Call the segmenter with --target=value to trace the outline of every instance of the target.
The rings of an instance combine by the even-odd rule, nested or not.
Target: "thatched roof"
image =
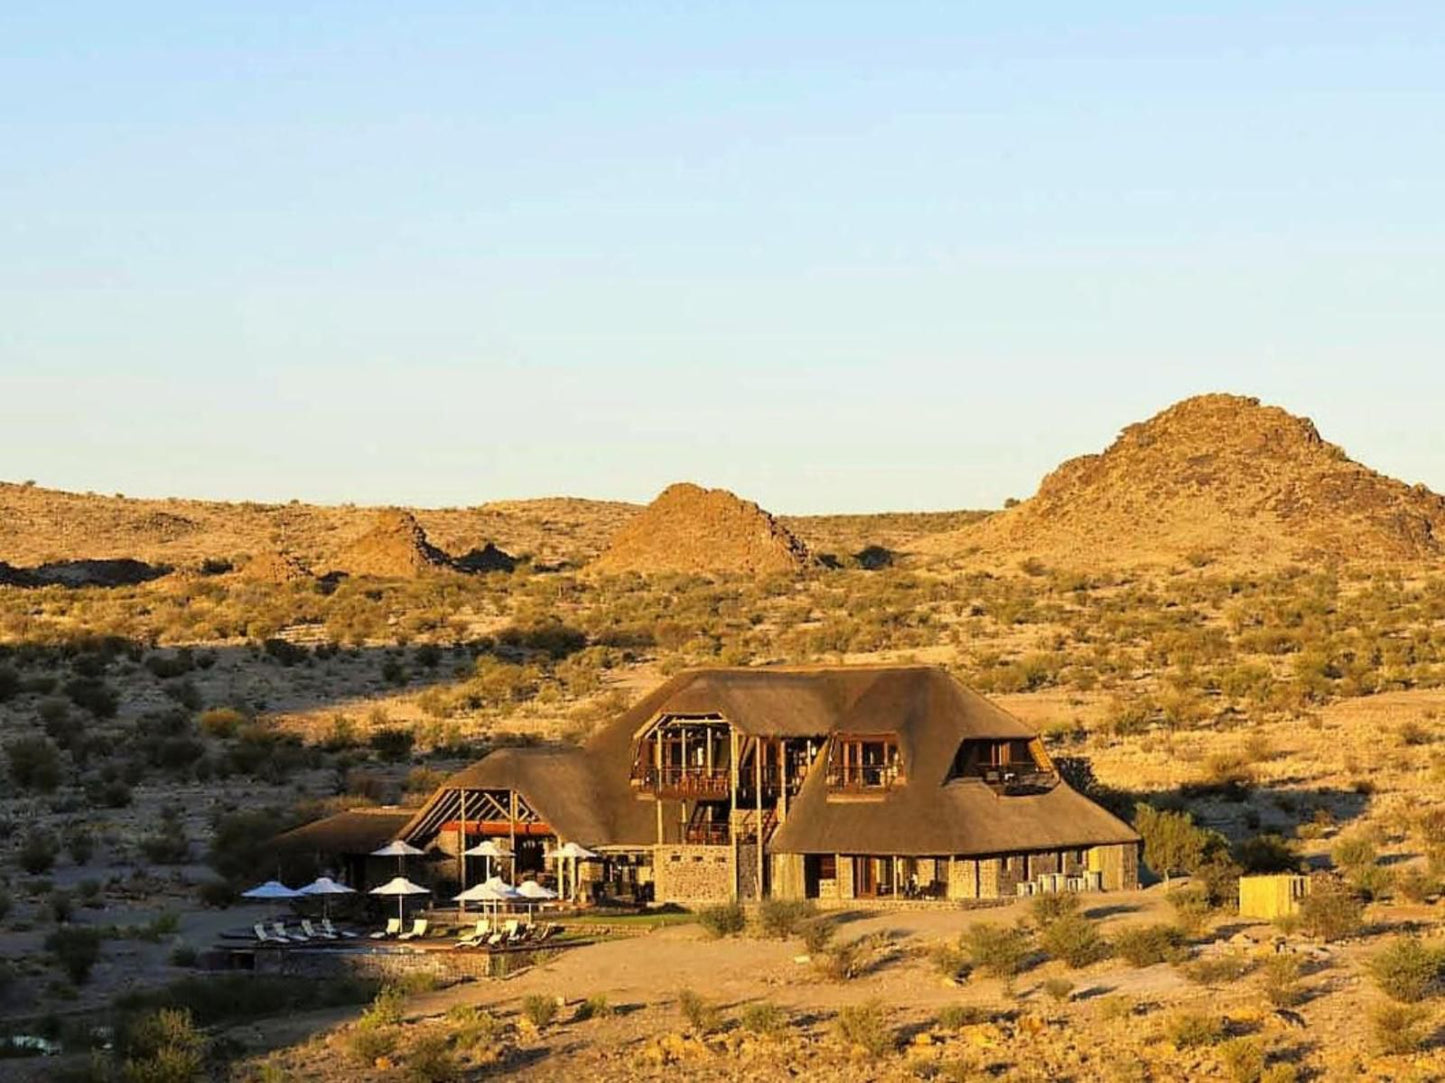
[[[938,855],[996,853],[1137,841],[1133,830],[1062,783],[1043,795],[1000,797],[981,781],[945,781],[960,743],[969,738],[1034,739],[1037,731],[932,666],[822,666],[818,667],[700,669],[677,674],[610,723],[581,749],[519,748],[500,750],[446,780],[425,808],[403,830],[404,836],[424,838],[438,824],[457,817],[456,794],[461,789],[516,789],[562,836],[589,846],[646,846],[655,842],[656,814],[652,802],[638,799],[629,782],[636,734],[665,715],[719,716],[747,735],[825,738],[836,733],[897,734],[905,780],[879,799],[845,801],[828,798],[824,760],[815,766],[770,844],[772,851]]]
[[[377,849],[396,837],[402,828],[414,815],[414,809],[388,807],[352,809],[308,823],[277,836],[272,842],[275,847],[284,852],[311,852],[329,854],[365,854]]]
[[[435,832],[439,823],[460,818],[461,808],[460,790],[515,790],[525,798],[535,811],[564,838],[590,843],[601,842],[610,832],[597,810],[602,806],[596,786],[597,775],[583,750],[573,747],[501,748],[443,781],[427,804],[408,820],[398,833],[401,838],[425,837]],[[623,767],[625,784],[627,767]]]

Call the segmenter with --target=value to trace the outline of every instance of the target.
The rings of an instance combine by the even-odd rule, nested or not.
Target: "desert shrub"
[[[558,1008],[556,998],[540,994],[531,994],[524,998],[522,1005],[522,1014],[531,1024],[540,1030],[551,1024],[557,1016]]]
[[[1045,928],[1041,936],[1041,947],[1051,957],[1060,960],[1072,968],[1085,967],[1105,957],[1109,947],[1100,934],[1096,924],[1079,914],[1068,914],[1056,919]]]
[[[1253,961],[1246,955],[1240,952],[1228,952],[1212,957],[1203,957],[1181,965],[1179,969],[1188,980],[1197,984],[1208,986],[1216,986],[1237,981],[1249,973],[1253,968]]]
[[[1114,951],[1135,967],[1143,967],[1166,962],[1177,962],[1184,957],[1184,936],[1176,927],[1164,924],[1130,927],[1117,934],[1114,939]]]
[[[1353,892],[1362,899],[1368,901],[1375,900],[1389,895],[1394,885],[1395,877],[1393,870],[1374,864],[1367,864],[1350,869],[1346,874],[1346,881]]]
[[[1202,884],[1193,884],[1167,892],[1166,899],[1174,911],[1179,928],[1187,935],[1195,935],[1206,925],[1211,909],[1208,890]]]
[[[1398,896],[1409,902],[1417,904],[1426,902],[1429,897],[1441,890],[1441,884],[1425,870],[1417,867],[1412,867],[1399,872],[1394,877],[1394,890]]]
[[[221,815],[214,821],[212,838],[207,858],[208,862],[219,875],[231,881],[253,881],[266,878],[263,872],[275,877],[275,857],[269,841],[287,825],[286,819],[275,809],[251,809]]]
[[[226,908],[234,904],[239,898],[239,894],[234,885],[224,880],[207,880],[199,885],[197,889],[197,896],[204,906],[215,908]]]
[[[66,828],[63,837],[64,846],[72,861],[79,866],[87,864],[93,855],[94,849],[94,836],[85,826],[74,824]]]
[[[815,918],[804,923],[800,928],[805,950],[809,955],[815,955],[825,951],[836,933],[836,925],[825,918]]]
[[[746,926],[746,915],[742,906],[737,903],[727,903],[702,908],[698,913],[698,922],[707,933],[716,938],[738,935],[743,932]]]
[[[141,852],[151,863],[159,865],[175,865],[184,864],[190,860],[190,844],[180,817],[180,810],[173,806],[163,810],[161,819],[152,832],[141,839],[139,845]]]
[[[53,792],[61,782],[62,775],[59,749],[49,738],[38,735],[30,735],[6,742],[5,747],[10,777],[20,789],[46,793]]]
[[[929,956],[938,973],[949,980],[957,980],[966,974],[970,965],[969,953],[958,941],[943,941],[936,944],[930,949]]]
[[[101,937],[96,930],[80,926],[66,925],[55,930],[45,939],[45,947],[74,984],[82,984],[87,980],[100,955]]]
[[[941,1028],[949,1030],[956,1030],[966,1027],[986,1022],[990,1019],[988,1012],[976,1006],[955,1004],[946,1006],[940,1010],[937,1021]]]
[[[1299,1069],[1295,1064],[1284,1061],[1280,1061],[1265,1067],[1258,1078],[1260,1083],[1298,1083],[1299,1077]]]
[[[214,707],[201,713],[198,720],[201,731],[210,736],[224,739],[234,737],[246,719],[240,711],[227,707]]]
[[[397,985],[386,985],[379,990],[366,1010],[360,1017],[359,1021],[371,1026],[380,1026],[397,1025],[403,1021],[405,1008],[405,994]]]
[[[66,695],[76,706],[88,711],[97,718],[111,718],[115,716],[119,705],[119,697],[116,691],[101,679],[93,676],[80,676],[67,681],[63,689]]]
[[[815,909],[812,903],[806,900],[767,899],[760,904],[758,912],[759,924],[764,935],[776,939],[786,939],[796,935],[801,926],[815,916]]]
[[[1071,893],[1043,894],[1035,898],[1031,908],[1035,924],[1041,929],[1046,929],[1059,919],[1076,915],[1080,908],[1079,896]]]
[[[206,1038],[196,1027],[189,1012],[182,1009],[165,1009],[142,1016],[125,1027],[121,1041],[125,1054],[121,1075],[125,1083],[189,1083],[199,1075],[204,1061],[207,1044]]]
[[[1368,971],[1379,989],[1392,999],[1404,1003],[1416,1003],[1436,993],[1445,977],[1445,948],[1430,947],[1416,936],[1403,936],[1395,939],[1372,955],[1368,962]]]
[[[683,988],[678,995],[679,1007],[692,1030],[699,1035],[706,1035],[720,1030],[722,1025],[722,1013],[720,1008],[690,988]]]
[[[743,1008],[740,1019],[741,1027],[751,1033],[765,1037],[775,1037],[784,1033],[788,1027],[789,1019],[787,1012],[775,1004],[767,1001],[758,1001],[748,1004]]]
[[[373,1001],[378,989],[374,981],[338,978],[315,980],[275,975],[238,974],[234,975],[207,974],[182,978],[165,986],[121,994],[116,1000],[116,1007],[126,1013],[139,1013],[166,1008],[187,1008],[199,1026],[204,1026],[339,1006],[355,1006]],[[373,1025],[382,1025],[369,1012],[362,1015]]]
[[[73,916],[74,907],[72,898],[68,892],[58,889],[51,892],[46,900],[46,905],[50,913],[51,919],[58,924],[69,922]]]
[[[595,1018],[606,1018],[611,1016],[614,1010],[605,994],[593,994],[580,1003],[575,1013],[575,1020],[582,1021]]]
[[[890,1023],[886,1010],[881,1001],[873,1000],[864,1004],[847,1006],[839,1010],[834,1022],[834,1029],[839,1038],[850,1046],[860,1049],[868,1056],[877,1059],[892,1051],[897,1044],[897,1035]]]
[[[399,1044],[400,1028],[395,1026],[374,1024],[359,1020],[346,1035],[345,1044],[348,1052],[361,1066],[370,1067],[380,1058],[387,1056],[394,1052]]]
[[[1063,1003],[1069,999],[1075,988],[1075,982],[1060,976],[1053,976],[1042,983],[1042,991],[1057,1003]]]
[[[1327,941],[1333,941],[1355,934],[1362,926],[1363,904],[1342,885],[1317,880],[1312,891],[1301,902],[1299,915],[1301,928],[1307,933]]]
[[[1217,1044],[1225,1037],[1224,1019],[1215,1014],[1185,1010],[1180,1010],[1171,1015],[1164,1024],[1164,1035],[1179,1051]]]
[[[467,1051],[489,1047],[496,1043],[504,1028],[500,1020],[483,1009],[472,1005],[455,1005],[448,1010],[446,1018],[451,1027],[452,1038],[457,1049]],[[598,997],[591,997],[578,1008],[578,1019],[602,1014],[596,1006],[590,1007]],[[582,1014],[584,1007],[590,1012],[587,1017]],[[607,999],[602,997],[604,1007]]]
[[[1257,1039],[1241,1037],[1222,1042],[1218,1051],[1221,1062],[1229,1079],[1235,1083],[1260,1083],[1265,1067],[1265,1050],[1263,1044]]]
[[[7,665],[0,665],[0,704],[5,702],[19,694],[21,687],[21,679],[15,669]]]
[[[856,938],[852,940],[836,942],[826,950],[812,955],[813,967],[820,976],[831,981],[849,981],[856,977],[863,968],[867,943],[865,938]]]
[[[33,828],[23,837],[18,855],[19,864],[24,871],[33,875],[38,875],[51,869],[54,865],[59,849],[57,841],[51,833],[41,828]]]
[[[172,966],[184,968],[195,967],[198,957],[198,951],[193,945],[179,944],[171,951],[170,962]]]
[[[1370,1014],[1371,1032],[1376,1045],[1380,1052],[1387,1055],[1402,1055],[1417,1052],[1424,1044],[1427,1035],[1430,1013],[1424,1005],[1415,1004],[1384,1003],[1375,1007]]]
[[[1300,982],[1301,965],[1297,956],[1290,954],[1276,954],[1267,957],[1261,964],[1259,981],[1261,990],[1266,1000],[1275,1008],[1285,1008],[1297,1006],[1304,999],[1304,991]]]
[[[1331,860],[1339,867],[1346,870],[1352,870],[1374,864],[1376,859],[1376,847],[1370,839],[1361,834],[1354,834],[1340,838],[1331,850]]]
[[[4,889],[0,887],[0,923],[5,920],[13,906],[13,901],[11,895]]]
[[[1299,858],[1289,841],[1276,834],[1261,834],[1239,841],[1232,849],[1232,858],[1245,874],[1264,874],[1289,872],[1298,868]]]
[[[1211,853],[1223,845],[1223,839],[1215,833],[1197,827],[1189,813],[1156,809],[1142,801],[1135,808],[1135,827],[1144,840],[1144,859],[1149,868],[1167,881],[1173,874],[1191,872],[1200,866]]]
[[[439,1032],[418,1034],[403,1051],[406,1070],[406,1078],[420,1083],[443,1083],[461,1078],[460,1066],[447,1034]]]
[[[1008,927],[993,923],[981,923],[968,927],[961,936],[960,942],[973,966],[986,975],[1010,980],[1019,973],[1030,950],[1030,938],[1026,930],[1018,927]]]

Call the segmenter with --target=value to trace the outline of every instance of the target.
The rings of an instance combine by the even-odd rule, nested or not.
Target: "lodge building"
[[[453,775],[408,819],[377,820],[397,837],[434,854],[433,876],[462,878],[460,852],[489,837],[506,842],[515,856],[517,878],[541,870],[550,848],[573,841],[600,856],[585,870],[593,897],[694,903],[764,898],[974,900],[1053,890],[1122,890],[1138,886],[1138,837],[1132,828],[1063,782],[1034,730],[937,668],[917,665],[697,669],[669,679],[579,747],[506,747]],[[324,822],[300,831],[324,836]]]

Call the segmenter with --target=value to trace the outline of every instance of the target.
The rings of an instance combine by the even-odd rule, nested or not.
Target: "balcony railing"
[[[729,830],[729,825],[725,822],[712,822],[692,824],[687,825],[685,832],[685,843],[693,845],[724,845],[730,842],[731,838]]]
[[[1046,792],[1058,784],[1059,779],[1056,773],[1032,767],[1017,768],[999,767],[988,767],[983,769],[981,776],[986,783],[998,793],[1005,796],[1016,796]]]
[[[878,793],[885,792],[902,777],[897,765],[862,765],[852,764],[845,767],[837,766],[830,768],[828,775],[828,788],[830,792],[843,793]]]
[[[728,798],[730,791],[730,780],[728,771],[701,767],[664,766],[660,767],[650,767],[634,769],[631,780],[633,787],[660,796],[675,798],[717,799]]]

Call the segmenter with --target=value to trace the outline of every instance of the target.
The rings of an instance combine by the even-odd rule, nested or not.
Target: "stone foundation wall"
[[[718,846],[696,845],[662,845],[654,848],[653,869],[655,898],[657,902],[677,902],[682,903],[731,901],[734,893],[734,872],[732,847],[728,845]],[[755,882],[756,872],[754,867],[751,875]]]

